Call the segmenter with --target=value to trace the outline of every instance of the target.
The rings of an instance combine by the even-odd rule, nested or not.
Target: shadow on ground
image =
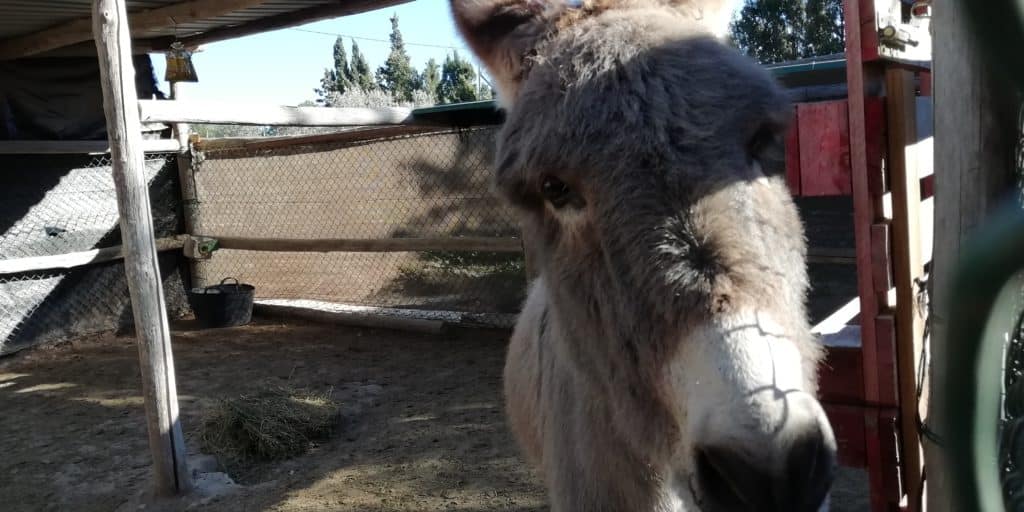
[[[204,504],[191,510],[346,510],[375,511],[423,510],[524,511],[545,509],[542,490],[523,464],[505,426],[500,398],[500,379],[506,333],[482,331],[464,332],[442,337],[308,325],[302,326],[260,322],[243,328],[199,330],[187,322],[176,326],[174,342],[182,416],[189,451],[199,451],[198,430],[203,413],[219,398],[253,390],[261,382],[277,380],[316,390],[331,390],[343,406],[343,423],[337,437],[292,460],[227,469],[246,487],[234,495]],[[0,419],[0,445],[6,455],[0,460],[0,488],[4,489],[6,510],[115,510],[149,485],[149,457],[139,383],[138,358],[132,338],[104,335],[33,351],[0,361],[0,408],[6,412]]]

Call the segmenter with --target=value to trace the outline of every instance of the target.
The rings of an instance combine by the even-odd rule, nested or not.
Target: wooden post
[[[173,134],[179,145],[179,149],[176,158],[183,211],[183,217],[185,232],[191,235],[196,234],[197,194],[196,186],[192,173],[193,160],[189,137],[190,137],[190,125],[186,123],[174,123],[172,126]],[[177,100],[184,96],[185,83],[175,81],[171,83],[171,98]],[[195,274],[195,266],[193,261],[190,266],[191,274]]]
[[[962,1],[936,0],[933,21],[934,34],[933,96],[935,107],[934,163],[935,171],[933,272],[930,281],[932,287],[928,386],[932,393],[925,422],[927,429],[935,434],[939,442],[935,443],[927,436],[923,439],[926,465],[927,509],[931,512],[944,512],[952,509],[948,474],[965,468],[950,468],[946,463],[941,439],[945,434],[943,401],[935,396],[947,377],[942,370],[947,367],[947,320],[935,314],[956,300],[949,295],[951,274],[961,253],[961,244],[1012,189],[1013,151],[1017,131],[1016,120],[1018,106],[1013,88],[995,77],[986,66],[976,35],[971,34]]]
[[[864,398],[867,404],[878,406],[880,397],[878,370],[879,364],[875,319],[878,314],[878,301],[874,288],[872,265],[871,229],[876,220],[875,202],[871,192],[867,151],[866,104],[864,57],[862,49],[861,0],[844,0],[844,9],[846,40],[846,62],[848,97],[848,113],[852,196],[854,205],[853,219],[857,262],[857,286],[860,303],[860,319]],[[878,435],[878,418],[874,413],[864,415],[865,431],[873,434],[865,436],[865,461],[869,472],[870,500],[873,510],[882,510],[885,505],[882,476],[883,457],[881,441]]]
[[[861,327],[865,372],[865,397],[869,404],[877,404],[879,395],[877,376],[866,374],[874,371],[877,366],[874,325],[873,319],[878,313],[878,303],[873,286],[871,259],[870,230],[877,217],[868,182],[868,171],[866,142],[864,71],[862,59],[860,23],[860,2],[856,0],[845,0],[844,6],[847,34],[846,40],[847,52],[847,79],[848,89],[850,157],[852,192],[854,207],[854,228],[856,252],[858,263],[857,279],[861,308]]]
[[[185,123],[174,123],[172,126],[174,136],[177,140],[180,147],[179,152],[188,153],[189,134],[190,130],[189,124]],[[184,83],[177,81],[172,81],[170,85],[171,100],[180,100],[184,97],[183,90],[185,87]]]
[[[141,128],[125,0],[93,0],[93,30],[97,48],[107,127],[125,257],[125,269],[131,300],[140,356],[140,365],[150,447],[154,460],[155,487],[158,496],[168,496],[185,492],[191,487],[178,408],[169,330],[157,257],[142,147]]]
[[[901,438],[901,474],[909,512],[921,511],[921,451],[917,422],[919,405],[917,396],[918,366],[923,345],[924,323],[917,300],[917,284],[924,274],[921,234],[920,181],[914,146],[917,142],[916,99],[913,71],[890,66],[886,71],[886,100],[888,120],[888,163],[892,195],[892,272],[896,293],[896,312],[895,317]]]

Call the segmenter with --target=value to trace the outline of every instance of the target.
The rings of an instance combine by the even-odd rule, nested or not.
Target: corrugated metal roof
[[[137,41],[150,40],[166,44],[169,38],[187,38],[238,27],[242,27],[256,22],[260,30],[268,30],[323,18],[356,13],[405,2],[410,0],[266,0],[253,6],[210,18],[190,21],[174,25],[133,30],[133,39]],[[0,44],[79,20],[86,20],[91,16],[92,0],[0,0]],[[129,17],[134,13],[188,3],[181,0],[126,0]],[[228,31],[225,37],[237,37],[237,32]],[[197,4],[202,4],[203,0],[193,0]]]
[[[29,34],[77,19],[91,16],[92,0],[2,0],[0,4],[0,40]],[[130,12],[145,10],[177,3],[179,0],[128,0],[127,5]]]

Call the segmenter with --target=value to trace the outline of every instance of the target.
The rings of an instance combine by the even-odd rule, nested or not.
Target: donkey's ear
[[[536,44],[549,30],[558,13],[564,8],[561,0],[450,0],[454,18],[459,31],[472,50],[484,64],[496,82],[499,94],[504,103],[509,104],[515,95],[527,65],[526,60]]]

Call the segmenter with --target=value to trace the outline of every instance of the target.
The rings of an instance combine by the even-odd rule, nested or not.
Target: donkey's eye
[[[767,126],[763,126],[753,134],[753,135],[748,141],[747,146],[748,158],[751,160],[758,160],[764,153],[770,149],[775,142],[775,134]]]
[[[747,156],[748,164],[757,163],[764,174],[770,176],[785,172],[785,145],[782,132],[770,125],[764,125],[753,134],[747,142]]]
[[[572,191],[564,182],[553,176],[545,176],[542,185],[542,194],[544,198],[556,208],[561,208],[568,204],[571,200],[573,195]]]

